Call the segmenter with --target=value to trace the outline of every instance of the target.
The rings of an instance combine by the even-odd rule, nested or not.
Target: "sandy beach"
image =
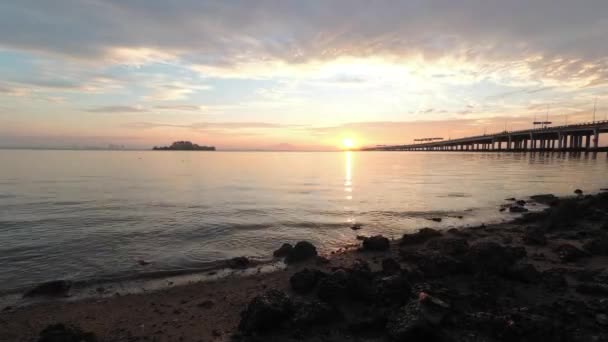
[[[449,341],[608,341],[608,307],[608,192],[595,195],[560,199],[549,196],[533,197],[536,202],[549,206],[545,211],[524,213],[522,217],[507,223],[450,229],[446,231],[427,229],[391,241],[381,236],[365,237],[365,227],[361,227],[359,241],[337,253],[320,257],[303,248],[304,253],[285,252],[291,259],[287,268],[275,272],[245,276],[233,275],[223,279],[173,287],[155,292],[88,299],[70,302],[61,299],[19,308],[5,307],[0,314],[0,341],[57,341],[87,340],[106,341],[385,341],[426,340]],[[501,210],[524,211],[531,204],[509,200]],[[40,335],[45,328],[55,324],[64,324],[66,328],[56,326]]]

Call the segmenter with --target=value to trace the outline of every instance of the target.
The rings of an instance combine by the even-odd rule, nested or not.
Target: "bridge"
[[[504,131],[499,133],[438,141],[401,145],[385,145],[362,148],[363,151],[480,151],[487,152],[510,151],[608,151],[608,147],[599,147],[599,136],[603,133],[608,133],[608,120],[600,121],[515,131]]]

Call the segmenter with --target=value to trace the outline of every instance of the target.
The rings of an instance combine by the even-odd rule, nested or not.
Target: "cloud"
[[[175,111],[194,111],[196,112],[201,111],[206,108],[204,106],[196,105],[181,104],[177,104],[175,105],[161,105],[155,106],[155,108],[160,110]]]
[[[311,1],[259,1],[253,4],[246,0],[225,2],[187,0],[167,2],[159,0],[139,1],[98,0],[91,1],[58,0],[51,3],[26,0],[0,3],[0,44],[8,48],[34,51],[90,61],[139,65],[152,62],[169,63],[182,62],[195,65],[203,72],[236,76],[241,73],[265,70],[272,73],[274,67],[312,64],[334,60],[341,57],[387,56],[399,60],[415,58],[431,61],[449,58],[455,61],[480,64],[482,73],[499,72],[521,77],[542,78],[592,85],[604,84],[608,77],[607,64],[608,47],[606,43],[608,2],[601,0],[590,0],[580,3],[567,0],[509,1],[454,1],[450,0],[418,1],[376,1],[371,4],[365,0]],[[449,73],[436,72],[435,76],[449,77]]]
[[[103,107],[99,107],[88,109],[87,112],[96,113],[139,113],[146,112],[150,111],[140,106],[101,106]]]

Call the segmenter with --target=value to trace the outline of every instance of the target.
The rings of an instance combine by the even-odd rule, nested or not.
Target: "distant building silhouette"
[[[193,144],[192,142],[188,141],[176,141],[169,146],[159,147],[154,146],[153,150],[166,150],[189,151],[214,151],[217,149],[213,146],[201,146],[197,144]]]

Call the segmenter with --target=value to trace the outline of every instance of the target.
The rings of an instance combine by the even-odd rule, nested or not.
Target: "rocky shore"
[[[608,192],[586,196],[577,191],[575,198],[560,198],[550,195],[532,196],[531,201],[548,205],[545,211],[526,212],[530,202],[512,199],[502,209],[524,214],[513,222],[439,231],[427,227],[394,241],[381,236],[360,236],[358,246],[327,256],[319,256],[315,247],[307,242],[280,246],[274,257],[285,259],[288,267],[282,271],[180,286],[150,293],[69,302],[53,301],[22,308],[5,308],[0,314],[0,340],[5,341],[608,341]],[[66,292],[65,284],[54,284],[45,290]],[[234,260],[234,267],[248,267],[246,259]],[[27,296],[41,295],[43,289],[28,291]]]

